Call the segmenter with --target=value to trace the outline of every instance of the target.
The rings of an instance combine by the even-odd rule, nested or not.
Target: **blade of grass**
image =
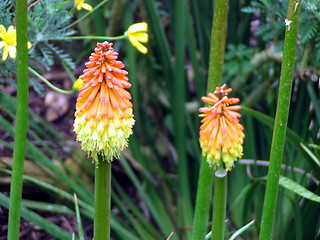
[[[146,230],[143,225],[140,224],[129,212],[125,207],[119,198],[114,194],[112,194],[112,198],[114,203],[118,206],[119,210],[121,211],[125,218],[132,226],[134,230],[138,233],[139,239],[144,240],[154,240],[155,238],[147,231]]]
[[[188,46],[187,49],[189,53],[192,66],[192,68],[194,76],[194,85],[198,99],[205,94],[205,88],[206,83],[204,75],[200,70],[201,68],[201,63],[203,67],[203,63],[204,61],[203,57],[199,58],[197,55],[196,40],[194,29],[191,23],[191,18],[188,14],[187,17],[187,26],[186,28],[188,41],[187,42]]]
[[[174,47],[175,58],[174,69],[175,67],[173,84],[172,106],[172,111],[175,136],[174,137],[178,160],[177,163],[178,183],[180,195],[178,199],[178,212],[179,226],[188,226],[192,225],[192,212],[190,188],[188,169],[188,162],[186,151],[186,130],[185,132],[186,124],[186,113],[185,104],[186,98],[185,94],[186,90],[185,67],[184,69],[185,61],[185,53],[186,13],[186,2],[183,0],[179,0],[174,2],[174,40],[175,38]],[[189,239],[188,234],[184,238]]]
[[[75,154],[81,161],[81,162],[85,167],[82,168],[84,172],[93,175],[94,173],[94,169],[90,163],[85,159],[78,153],[77,149],[70,145],[63,136],[42,118],[30,109],[29,110],[29,117],[30,121],[29,123],[31,128],[35,129],[39,136],[45,140],[49,140],[54,144],[56,145],[58,149],[64,150],[66,146],[71,150],[71,153]],[[0,102],[1,106],[5,111],[7,113],[11,115],[15,114],[16,106],[17,105],[16,100],[7,93],[1,90],[0,95]],[[69,155],[71,154],[64,151],[64,154]],[[57,141],[52,141],[52,139],[57,139]]]
[[[60,204],[57,204],[40,201],[22,200],[22,206],[23,206],[29,209],[46,211],[49,212],[65,214],[72,215],[75,213],[69,208]]]
[[[67,184],[69,188],[70,186],[76,192],[84,199],[86,199],[91,202],[93,203],[93,199],[92,196],[83,190],[83,186],[81,186],[77,184],[65,173],[60,169],[42,152],[32,143],[28,140],[26,144],[27,145],[27,149],[32,153],[32,159],[33,159],[42,164],[52,171],[54,173],[62,180],[62,184]],[[13,130],[11,124],[1,116],[0,115],[0,120],[1,124],[5,127],[8,133],[13,134]]]
[[[23,176],[23,180],[29,181],[30,182],[42,188],[50,191],[57,194],[58,195],[63,197],[72,202],[74,199],[73,195],[72,195],[67,192],[52,185],[34,178],[24,175]],[[88,210],[92,213],[94,212],[93,207],[89,204],[81,200],[78,200],[80,206]],[[0,172],[2,172],[11,175],[12,173],[12,171],[6,169],[0,168]]]
[[[166,76],[168,81],[171,79],[173,68],[171,60],[171,53],[170,49],[169,44],[166,37],[165,38],[165,34],[162,23],[161,22],[157,8],[154,0],[147,0],[145,1],[146,9],[151,20],[151,31],[155,33],[154,35],[155,39],[155,45],[156,45],[159,52],[158,52],[160,56],[161,64],[164,67],[163,71]],[[171,84],[171,81],[167,83]]]
[[[307,145],[303,139],[299,136],[292,130],[288,128],[286,130],[286,134],[288,141],[290,141],[296,148],[297,149],[306,156],[306,158],[310,164],[313,168],[314,174],[318,177],[316,178],[320,178],[320,169],[310,157],[304,150],[301,146],[301,142],[304,146],[308,146]],[[242,106],[242,111],[254,117],[271,128],[272,128],[274,124],[274,120],[273,118],[255,110],[249,108],[245,106]]]
[[[309,94],[310,98],[313,103],[316,116],[317,122],[318,122],[318,126],[320,126],[320,111],[319,100],[315,92],[310,83],[308,83],[307,88],[307,90]]]
[[[35,184],[35,185],[39,186],[44,189],[48,190],[58,195],[63,197],[68,200],[72,202],[74,200],[74,196],[71,194],[65,191],[45,182],[36,179],[28,176],[24,175],[23,178],[25,180]],[[113,230],[119,233],[123,236],[123,239],[138,240],[133,233],[129,231],[122,224],[124,223],[120,220],[118,220],[112,213],[111,218],[111,226]],[[78,199],[79,206],[82,207],[82,214],[86,216],[88,219],[93,220],[94,210],[94,209],[91,205],[86,202],[82,200]],[[6,169],[0,168],[0,172],[1,172],[12,175],[12,171]],[[6,205],[2,205],[5,206],[6,208]]]
[[[72,235],[44,218],[22,206],[21,207],[21,216],[28,221],[33,223],[53,236],[60,240],[71,239]],[[4,207],[8,208],[9,204],[9,198],[7,197],[2,193],[0,193],[0,205],[4,206]]]
[[[40,145],[41,149],[47,150],[46,151],[46,155],[54,159],[60,163],[64,168],[66,172],[67,172],[72,176],[76,183],[77,184],[82,186],[82,190],[86,192],[89,196],[91,196],[91,192],[85,183],[79,177],[79,176],[74,173],[56,153],[52,150],[52,146],[49,146],[46,142],[41,140],[38,136],[33,130],[33,127],[41,131],[39,132],[44,132],[39,123],[40,122],[34,122],[31,117],[30,124],[30,126],[28,130],[28,134]],[[58,142],[60,141],[49,141],[55,145],[57,149],[63,149],[63,146]],[[9,109],[5,108],[6,112],[12,119],[14,119],[13,112],[14,111],[6,111]],[[53,178],[52,174],[42,167],[44,166],[38,164],[40,168],[43,168],[43,170],[47,172],[48,177],[49,177]],[[93,165],[83,164],[88,166],[84,169],[90,168]],[[12,128],[6,128],[6,131],[10,130]],[[48,140],[51,140],[53,138],[49,137],[48,136]],[[84,162],[88,163],[88,160]],[[9,135],[11,131],[9,131]],[[64,142],[66,143],[65,139]],[[14,108],[14,106],[11,107]],[[0,121],[2,121],[1,118]],[[72,148],[71,145],[70,148]],[[75,161],[74,158],[73,161]],[[66,146],[65,144],[64,147]]]
[[[156,239],[162,239],[162,238],[158,232],[159,231],[155,229],[147,218],[148,217],[144,216],[138,208],[136,204],[136,203],[131,200],[130,196],[128,196],[124,190],[119,184],[116,179],[112,179],[113,185],[123,201],[127,204],[130,210],[134,215],[142,224],[150,234],[154,234],[153,235],[152,237]]]
[[[249,228],[254,224],[255,220],[254,220],[250,222],[244,226],[239,229],[233,234],[232,235],[229,239],[229,240],[233,240],[237,238],[239,236],[245,231]]]
[[[84,236],[82,224],[80,214],[79,206],[77,196],[78,195],[74,194],[74,199],[76,214],[77,222],[77,226],[79,235],[79,239],[82,240],[84,240]]]
[[[164,235],[169,235],[175,228],[166,214],[164,210],[164,206],[159,204],[156,204],[156,201],[152,201],[152,199],[156,200],[156,198],[154,197],[148,197],[151,196],[151,192],[148,192],[148,196],[137,178],[129,165],[124,158],[120,158],[120,162],[123,167],[136,188],[141,196],[141,197],[145,202],[158,225]],[[157,198],[160,199],[159,195]]]

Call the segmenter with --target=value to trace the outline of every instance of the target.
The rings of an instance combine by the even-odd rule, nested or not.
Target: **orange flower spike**
[[[243,127],[239,122],[240,114],[236,111],[242,108],[238,105],[229,106],[235,104],[241,101],[237,98],[228,98],[227,94],[233,91],[231,88],[226,89],[226,83],[220,87],[217,87],[214,93],[210,93],[206,96],[202,97],[202,101],[210,105],[206,107],[202,107],[198,110],[201,112],[200,117],[205,117],[201,120],[202,124],[200,127],[200,143],[202,150],[202,154],[207,157],[207,160],[210,166],[216,169],[222,164],[224,168],[230,170],[234,165],[234,161],[242,156],[243,147],[242,146],[243,140],[245,136],[243,132]]]
[[[112,47],[112,43],[105,42],[101,43],[97,43],[97,47],[89,58],[89,62],[85,64],[87,68],[85,69],[80,77],[83,81],[79,96],[77,100],[74,125],[74,130],[77,134],[77,140],[81,142],[82,149],[88,152],[90,157],[92,157],[97,165],[99,161],[98,155],[107,161],[111,161],[115,158],[119,158],[120,153],[127,145],[127,140],[132,131],[132,127],[134,124],[133,113],[130,93],[125,89],[131,86],[126,75],[128,74],[127,71],[123,70],[124,66],[121,61],[117,61],[118,55]]]

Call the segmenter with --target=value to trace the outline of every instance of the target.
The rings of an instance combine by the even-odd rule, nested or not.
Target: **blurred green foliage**
[[[181,189],[187,188],[190,193],[188,211],[193,213],[198,176],[200,157],[198,138],[200,97],[205,94],[213,4],[209,1],[185,1],[185,28],[174,28],[174,22],[179,20],[173,2],[162,0],[129,1],[123,0],[110,1],[102,7],[102,18],[98,21],[94,13],[72,28],[64,28],[81,15],[73,12],[73,2],[41,0],[29,8],[29,41],[34,44],[30,52],[30,64],[45,73],[54,67],[65,66],[77,78],[95,45],[95,41],[71,42],[59,41],[59,37],[76,34],[97,35],[99,30],[107,33],[110,28],[115,35],[120,34],[133,22],[148,21],[150,31],[149,54],[145,56],[138,53],[128,42],[118,41],[113,44],[129,73],[136,123],[128,150],[124,152],[122,160],[113,162],[113,210],[111,235],[118,239],[163,239],[173,231],[172,239],[188,239],[187,233],[193,229],[181,215],[186,211],[183,198]],[[232,96],[239,97],[242,104],[248,107],[243,109],[241,122],[245,127],[244,160],[267,160],[269,155],[281,64],[287,1],[249,0],[241,1],[231,0],[223,81],[233,88]],[[301,19],[293,93],[288,126],[294,135],[287,135],[282,174],[300,184],[316,194],[320,193],[319,182],[313,181],[307,173],[311,173],[313,178],[320,181],[319,167],[316,162],[299,144],[303,142],[319,161],[320,157],[319,143],[320,115],[319,99],[320,53],[320,0],[307,0],[301,2]],[[37,163],[56,187],[68,195],[63,195],[46,187],[40,187],[50,194],[50,200],[73,210],[72,195],[75,191],[79,198],[80,214],[89,221],[92,221],[92,188],[93,168],[72,141],[53,128],[35,113],[31,111],[27,158]],[[228,236],[255,218],[255,225],[241,235],[243,239],[257,239],[262,210],[267,164],[248,164],[244,161],[239,161],[229,177],[227,217]],[[274,240],[295,239],[313,240],[319,237],[319,204],[305,199],[289,190],[281,189],[278,201]],[[0,110],[1,114],[0,132],[4,136],[12,136],[14,117],[14,97],[1,92]],[[9,59],[0,63],[0,82],[2,86],[15,86],[15,60]],[[182,181],[178,174],[181,161],[175,140],[178,129],[184,131],[183,143],[186,148],[185,162],[187,179]],[[0,1],[0,23],[7,27],[14,23],[13,0]],[[184,95],[184,103],[180,106],[185,124],[174,113],[174,103],[180,94]],[[175,48],[177,31],[184,31],[185,42],[182,48]],[[185,55],[179,75],[175,74],[177,56],[182,50]],[[12,148],[12,137],[5,137],[0,142],[8,149]],[[174,81],[183,81],[186,89],[174,89]],[[53,164],[52,159],[58,159],[59,164]],[[45,90],[38,87],[38,92],[43,94]]]

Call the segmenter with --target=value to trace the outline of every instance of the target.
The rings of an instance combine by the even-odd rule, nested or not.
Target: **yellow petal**
[[[15,32],[14,26],[12,25],[10,25],[8,29],[7,35],[8,34],[12,34],[10,33]]]
[[[3,62],[4,61],[7,59],[8,55],[8,49],[6,45],[4,47],[2,58]]]
[[[77,6],[76,4],[76,8],[79,12],[81,9],[81,5],[79,3]]]
[[[137,23],[130,26],[128,29],[129,34],[132,33],[140,31],[142,31],[146,32],[148,29],[148,24],[145,22],[140,22],[142,23]]]
[[[28,47],[29,50],[32,46],[31,42],[28,41],[27,45]]]
[[[0,49],[4,47],[5,46],[5,42],[3,41],[1,41],[0,44]]]
[[[92,6],[86,3],[84,3],[80,6],[83,8],[88,11],[91,11],[93,9]]]
[[[135,32],[133,36],[139,41],[143,43],[147,43],[149,39],[149,37],[148,33],[144,32],[137,32],[136,34]]]
[[[16,47],[12,46],[8,46],[9,57],[10,56],[12,58],[16,58]]]
[[[143,45],[135,38],[134,37],[130,37],[130,34],[129,36],[129,40],[135,48],[139,51],[144,54],[147,54],[148,53],[148,49]]]

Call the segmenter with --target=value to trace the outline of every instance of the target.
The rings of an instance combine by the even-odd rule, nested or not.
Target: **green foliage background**
[[[137,1],[110,1],[97,11],[71,28],[66,26],[85,14],[84,10],[76,13],[72,1],[55,0],[29,2],[29,40],[34,45],[30,50],[30,65],[42,73],[58,68],[68,72],[71,81],[75,79],[95,46],[95,41],[60,41],[59,38],[74,35],[120,35],[134,22],[146,21],[149,25],[150,38],[148,55],[141,55],[125,40],[115,42],[114,46],[129,73],[136,123],[129,147],[121,159],[113,163],[112,236],[116,239],[163,239],[174,231],[173,239],[189,239],[189,234],[192,229],[192,213],[194,208],[200,158],[198,139],[200,97],[205,95],[213,5],[210,1],[185,0],[184,14],[179,13],[173,1],[157,1],[153,0]],[[265,184],[280,73],[287,1],[241,1],[231,0],[229,11],[227,42],[223,79],[233,90],[232,96],[239,97],[243,106],[241,121],[245,128],[246,135],[243,160],[239,160],[229,177],[227,217],[227,237],[255,218],[256,224],[240,236],[244,239],[258,239]],[[301,17],[296,68],[282,175],[319,195],[320,163],[319,143],[320,133],[319,79],[320,73],[320,0],[306,0],[301,3]],[[31,110],[28,134],[27,157],[39,167],[46,177],[40,180],[37,176],[26,178],[51,197],[45,200],[24,201],[22,217],[36,224],[56,238],[65,239],[66,233],[50,223],[38,219],[42,217],[34,214],[35,206],[43,206],[42,210],[53,211],[63,214],[74,214],[73,193],[78,193],[81,217],[92,222],[93,204],[92,189],[93,167],[77,146]],[[274,235],[274,239],[319,239],[320,222],[319,218],[320,206],[318,202],[308,200],[285,188],[280,189]],[[6,149],[12,149],[13,127],[16,98],[3,90],[9,85],[15,87],[15,60],[9,59],[4,62],[0,61],[0,131],[10,136],[0,140]],[[13,0],[0,1],[0,23],[7,27],[15,22]],[[31,85],[38,95],[44,96],[47,90],[44,85],[31,75]],[[174,47],[181,30],[186,43],[179,49]],[[175,102],[183,98],[183,104],[178,107],[184,121],[176,113]],[[178,72],[176,58],[185,53],[185,58]],[[174,27],[180,16],[184,16],[184,28]],[[7,207],[8,198],[1,192],[0,204]],[[176,81],[182,81],[184,88],[176,88]],[[178,155],[182,147],[186,150],[185,156]],[[181,137],[184,146],[179,146],[176,139]],[[88,1],[93,7],[100,1]],[[4,174],[1,178],[3,183],[8,175]],[[181,177],[182,162],[185,168]],[[54,184],[43,184],[43,180]],[[289,189],[293,190],[293,186],[289,184]],[[4,162],[2,153],[0,161]]]

